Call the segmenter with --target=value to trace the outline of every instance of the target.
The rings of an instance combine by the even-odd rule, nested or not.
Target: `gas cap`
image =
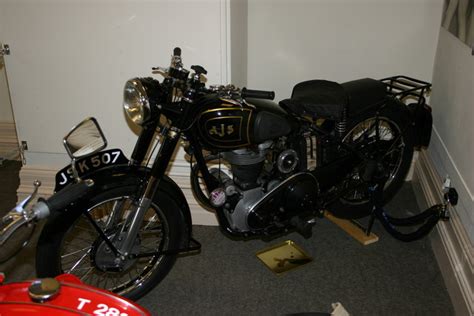
[[[55,297],[59,292],[61,285],[56,279],[52,278],[46,278],[33,281],[29,288],[29,295],[31,299],[35,302],[42,303],[51,299]]]

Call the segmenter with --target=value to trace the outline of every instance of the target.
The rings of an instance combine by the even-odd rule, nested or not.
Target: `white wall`
[[[438,33],[441,20],[443,0],[313,0],[249,0],[248,53],[248,88],[275,90],[277,100],[290,97],[293,86],[300,81],[319,78],[337,81],[346,81],[362,77],[380,78],[399,74],[403,74],[426,80],[431,80]]]
[[[473,245],[474,242],[474,128],[474,58],[471,54],[471,49],[457,38],[442,27],[440,33],[433,78],[433,90],[431,101],[433,109],[434,123],[435,130],[429,151],[438,172],[442,177],[449,175],[460,196],[460,202],[456,210]]]
[[[173,47],[180,46],[183,50],[184,65],[201,64],[208,70],[209,83],[219,83],[227,81],[226,72],[225,34],[222,34],[226,20],[222,13],[223,0],[201,0],[173,1],[169,0],[141,1],[134,0],[122,1],[97,0],[93,1],[65,0],[2,0],[0,4],[0,40],[11,45],[12,54],[7,58],[11,95],[20,140],[28,141],[27,164],[58,164],[63,157],[64,150],[61,144],[61,138],[72,126],[83,118],[92,115],[98,118],[112,147],[121,147],[129,155],[137,137],[127,125],[121,106],[123,85],[127,79],[137,76],[151,76],[151,66],[168,66]]]
[[[230,38],[229,42],[230,46],[230,61],[231,83],[239,87],[245,87],[247,84],[247,54],[248,46],[247,48],[248,39],[247,35],[248,31],[248,0],[230,0],[230,7],[229,5],[230,13]]]

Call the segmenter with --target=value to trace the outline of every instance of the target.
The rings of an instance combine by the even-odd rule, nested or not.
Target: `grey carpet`
[[[233,241],[223,236],[217,227],[194,226],[194,235],[203,245],[202,254],[180,258],[166,279],[139,302],[155,315],[280,315],[302,312],[328,312],[332,302],[341,302],[351,315],[453,315],[454,311],[428,239],[410,243],[398,242],[386,233],[377,222],[373,230],[381,238],[377,243],[367,246],[361,245],[327,220],[320,220],[313,230],[313,238],[306,240],[296,233],[268,242],[258,240],[246,241]],[[314,262],[280,276],[273,275],[254,255],[257,251],[287,239],[293,240],[314,258]],[[6,272],[8,281],[34,277],[34,244],[24,249],[19,255],[0,267],[0,271]],[[411,184],[407,183],[387,208],[405,211],[418,209]],[[0,179],[5,179],[6,168],[0,166]],[[7,209],[7,198],[0,201],[0,209]],[[2,190],[16,191],[2,181]],[[10,186],[18,185],[14,175]]]

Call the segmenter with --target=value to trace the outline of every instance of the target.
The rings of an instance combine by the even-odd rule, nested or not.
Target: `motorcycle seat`
[[[342,118],[344,107],[347,107],[347,113],[348,117],[354,116],[368,109],[383,103],[386,95],[386,85],[376,79],[364,78],[340,84],[335,82],[323,80],[312,80],[299,83],[294,87],[291,98],[280,101],[280,105],[284,108],[298,115],[307,115],[335,120],[337,121]]]

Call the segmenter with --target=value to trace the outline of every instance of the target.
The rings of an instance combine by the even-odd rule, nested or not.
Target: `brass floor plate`
[[[273,272],[278,275],[302,266],[313,261],[313,258],[309,256],[297,245],[292,240],[288,240],[284,242],[268,248],[261,251],[257,252],[256,256]]]

